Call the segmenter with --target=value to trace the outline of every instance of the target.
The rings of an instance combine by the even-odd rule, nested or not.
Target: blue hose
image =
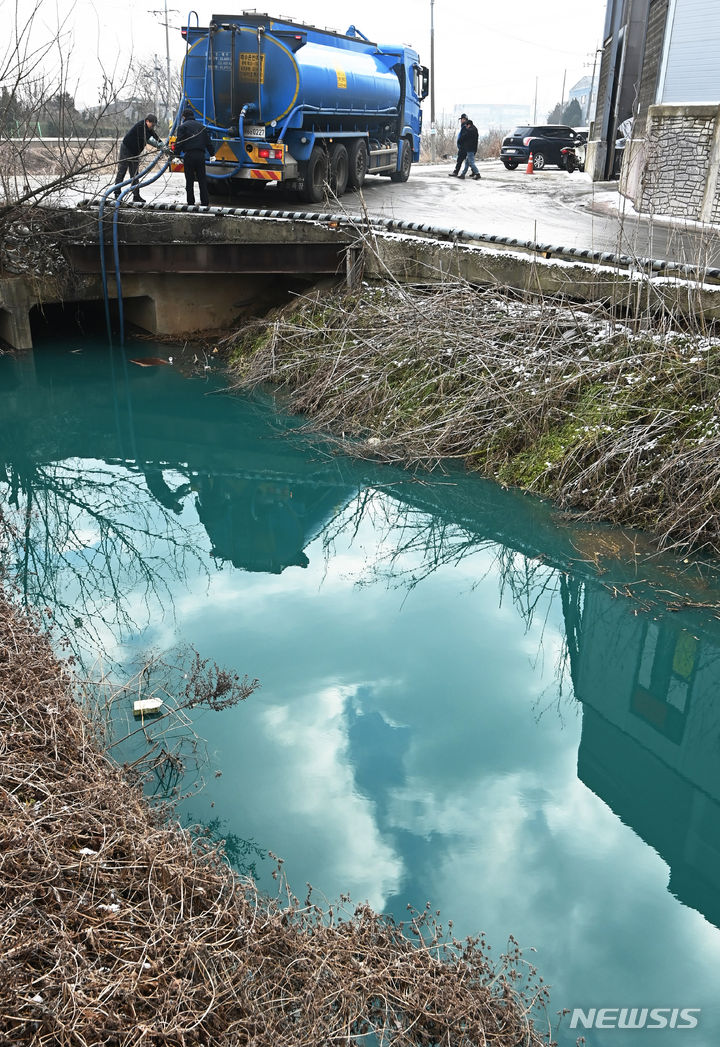
[[[113,219],[113,252],[120,325],[120,345],[124,346],[124,313],[122,301],[122,290],[117,231],[118,209],[132,187],[133,177],[131,176],[121,183],[112,185],[101,194],[98,219],[101,269],[106,325],[109,345],[112,349],[112,334],[103,231],[103,221],[105,205],[109,197],[119,189],[123,189],[115,201]],[[138,175],[137,189],[152,184],[168,169],[173,157],[169,157],[154,177],[149,179],[145,178],[159,160],[156,156]],[[185,101],[184,91],[178,109],[169,132],[169,137],[175,132],[180,120]],[[187,21],[193,13],[199,25],[197,12],[191,11]]]
[[[124,313],[122,303],[122,293],[117,226],[120,206],[129,193],[152,184],[166,172],[172,159],[167,159],[152,178],[146,177],[158,162],[159,157],[155,157],[137,176],[138,180],[135,186],[133,175],[116,185],[112,185],[102,192],[100,200],[98,217],[100,257],[106,325],[109,344],[112,348],[112,333],[103,230],[104,210],[109,197],[120,189],[121,191],[114,203],[113,224],[113,253],[120,323],[120,346],[124,345]]]

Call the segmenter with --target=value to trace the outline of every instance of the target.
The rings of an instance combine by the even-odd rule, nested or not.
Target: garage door
[[[687,103],[720,102],[720,0],[671,0],[668,13],[668,31],[666,35],[664,57],[658,93],[658,101],[669,103]]]

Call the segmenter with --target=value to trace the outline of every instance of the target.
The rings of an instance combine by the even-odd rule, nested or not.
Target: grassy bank
[[[229,340],[232,374],[240,387],[270,382],[289,390],[291,409],[308,415],[313,425],[334,435],[350,453],[433,469],[452,458],[502,483],[526,488],[590,517],[647,529],[663,547],[690,545],[720,553],[720,340],[664,327],[634,331],[598,310],[547,301],[528,305],[502,293],[455,284],[437,290],[365,286],[354,296],[326,291],[312,294]]]
[[[38,626],[0,596],[0,794],[3,808],[2,873],[0,880],[0,1043],[124,1047],[139,1045],[293,1047],[359,1043],[373,1029],[382,1045],[490,1045],[494,1047],[539,1047],[545,1041],[528,1020],[531,1007],[548,994],[513,942],[508,956],[490,962],[483,939],[460,942],[442,937],[431,912],[411,913],[404,928],[366,907],[324,909],[293,897],[278,871],[279,896],[274,901],[260,897],[252,881],[234,876],[217,847],[165,822],[147,806],[140,790],[103,756],[101,740],[73,697],[72,683]]]

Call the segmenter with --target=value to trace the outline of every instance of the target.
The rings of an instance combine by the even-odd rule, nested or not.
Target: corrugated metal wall
[[[667,42],[657,101],[671,103],[689,103],[720,102],[720,0],[674,0],[670,5],[670,35]]]

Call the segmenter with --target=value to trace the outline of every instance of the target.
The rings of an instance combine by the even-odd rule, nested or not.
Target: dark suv
[[[565,125],[528,125],[518,127],[508,136],[504,138],[500,153],[500,159],[508,170],[515,170],[521,162],[527,164],[531,151],[533,155],[533,165],[536,170],[542,170],[547,164],[554,164],[564,168],[564,162],[560,150],[567,146],[575,146],[586,140],[586,136]]]

